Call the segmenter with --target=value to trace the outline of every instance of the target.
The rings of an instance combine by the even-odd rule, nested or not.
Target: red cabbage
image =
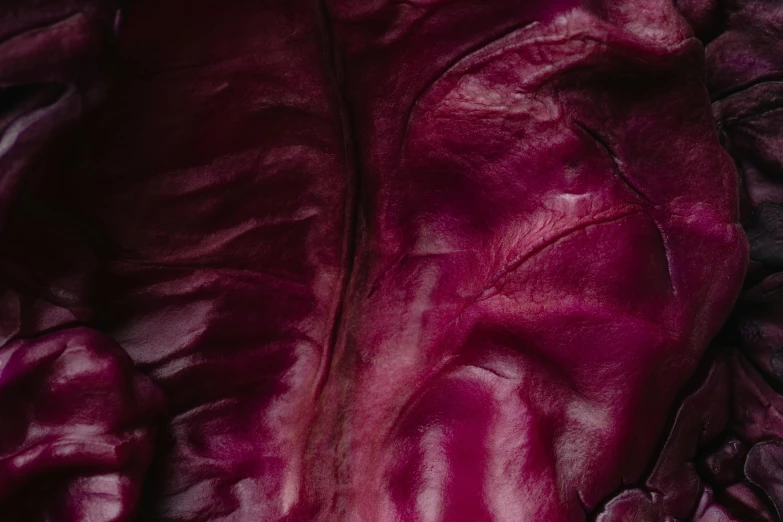
[[[545,1],[231,0],[8,0],[0,10],[0,520],[14,522],[252,522],[499,521],[780,522],[783,506],[783,276],[782,126],[783,6],[771,0],[549,0]]]

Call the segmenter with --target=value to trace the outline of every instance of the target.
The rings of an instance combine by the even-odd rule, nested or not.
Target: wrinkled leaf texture
[[[0,9],[0,516],[10,522],[502,521],[779,522],[783,505],[783,325],[780,266],[783,262],[781,100],[783,8],[773,0],[605,0],[491,1],[447,0],[132,0],[7,0]]]

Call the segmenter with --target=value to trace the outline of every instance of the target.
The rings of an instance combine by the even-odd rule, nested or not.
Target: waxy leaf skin
[[[781,522],[783,507],[783,188],[783,118],[783,6],[772,0],[253,0],[7,0],[0,8],[0,522]]]

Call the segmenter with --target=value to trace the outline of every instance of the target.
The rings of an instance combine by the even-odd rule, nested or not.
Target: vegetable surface
[[[121,6],[107,0],[13,0],[0,10],[0,514],[11,522],[502,521],[779,521],[783,504],[783,356],[779,266],[783,259],[780,99],[782,9],[772,1],[550,0],[544,2],[444,0],[134,0]]]

